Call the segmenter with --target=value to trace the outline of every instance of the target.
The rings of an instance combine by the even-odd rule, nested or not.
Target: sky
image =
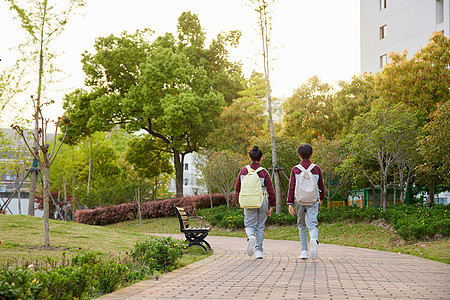
[[[239,46],[229,51],[231,60],[241,62],[245,77],[249,77],[252,71],[263,72],[260,39],[257,30],[257,15],[247,0],[157,0],[87,0],[86,6],[77,11],[81,14],[71,17],[64,31],[51,45],[52,50],[60,53],[56,66],[64,71],[64,79],[48,88],[48,94],[56,103],[44,109],[54,119],[62,114],[62,100],[64,95],[78,88],[84,87],[84,74],[82,70],[81,55],[86,50],[92,53],[95,40],[99,36],[118,35],[124,31],[133,32],[137,29],[149,28],[155,31],[154,37],[170,32],[176,34],[177,21],[182,12],[187,11],[197,14],[207,37],[207,43],[221,32],[239,30],[243,33]],[[347,0],[343,1],[329,0],[314,1],[308,0],[275,0],[272,6],[271,59],[271,69],[270,78],[274,97],[290,97],[294,90],[307,81],[309,77],[316,75],[323,81],[335,85],[338,80],[347,80],[360,73],[359,0]],[[9,50],[25,40],[26,34],[4,1],[0,1],[0,33],[2,38],[0,42],[0,70],[13,64],[17,58],[17,51]],[[13,111],[0,116],[0,126],[4,127],[18,113]],[[22,107],[30,96],[21,94],[16,100]]]

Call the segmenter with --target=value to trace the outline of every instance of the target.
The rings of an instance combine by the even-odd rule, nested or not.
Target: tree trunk
[[[270,90],[270,82],[268,77],[269,75],[268,69],[265,69],[266,82],[267,92],[268,104],[269,124],[271,140],[272,150],[272,165],[274,172],[275,196],[276,194],[276,214],[281,214],[282,206],[282,202],[280,185],[279,172],[279,168],[277,164],[277,160],[276,147],[274,129],[273,121],[272,116],[272,110]]]
[[[64,216],[66,221],[70,220],[69,219],[68,216],[67,199],[67,188],[66,183],[64,178],[63,182],[64,194]]]
[[[31,177],[29,195],[28,216],[33,216],[35,215],[34,208],[35,200],[35,196],[37,177],[37,171],[35,170],[34,169],[31,173]]]
[[[434,183],[431,179],[431,181],[429,185],[429,190],[430,204],[429,202],[430,207],[434,204],[435,200],[434,198],[435,194],[434,187]]]
[[[49,228],[49,220],[50,204],[49,183],[50,180],[49,175],[49,168],[48,166],[44,166],[42,171],[43,181],[43,186],[44,200],[43,198],[44,204],[44,247],[49,247],[50,245]]]
[[[381,201],[383,209],[384,211],[386,208],[387,194],[386,177],[384,173],[382,172],[381,171],[380,178],[380,189]]]
[[[183,173],[184,155],[181,155],[178,150],[173,149],[174,156],[174,160],[176,176],[176,197],[180,198],[184,196],[183,189],[184,185],[183,178]]]
[[[92,137],[90,137],[90,148],[89,165],[88,179],[87,190],[87,199],[89,202],[90,188],[91,179],[92,167]]]
[[[72,145],[71,149],[72,147],[72,196],[71,200],[72,214],[72,221],[76,222],[75,221],[75,194],[74,196],[75,190],[75,180],[74,163],[74,148]]]
[[[378,198],[377,192],[375,187],[372,183],[372,190],[373,200],[376,201],[378,208],[380,205]]]

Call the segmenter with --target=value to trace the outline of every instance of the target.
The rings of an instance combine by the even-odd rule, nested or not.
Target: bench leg
[[[209,251],[211,248],[210,244],[203,239],[209,234],[207,233],[185,233],[186,239],[189,243],[188,247],[195,245],[201,246],[206,252],[210,252]]]

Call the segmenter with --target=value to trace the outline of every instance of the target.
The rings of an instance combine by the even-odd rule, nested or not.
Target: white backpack
[[[261,180],[257,173],[265,168],[259,167],[258,169],[254,170],[247,165],[248,174],[241,177],[241,189],[239,195],[239,203],[241,208],[260,208],[264,200],[264,179]]]
[[[318,190],[317,181],[315,177],[311,171],[316,165],[312,164],[306,170],[302,165],[298,164],[296,167],[300,169],[302,172],[296,176],[295,193],[295,198],[297,202],[301,205],[306,205],[306,206],[314,204],[318,198]]]

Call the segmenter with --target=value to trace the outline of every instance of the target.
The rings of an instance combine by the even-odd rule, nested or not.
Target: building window
[[[387,0],[379,0],[380,4],[380,10],[386,9],[387,5]]]
[[[383,54],[385,55],[381,55],[380,58],[380,69],[384,68],[382,67],[387,64],[387,54]]]
[[[379,28],[380,30],[379,29],[380,33],[380,40],[385,38],[386,36],[386,25],[384,25]]]
[[[444,22],[444,9],[443,0],[436,0],[436,24],[440,24],[440,23]]]
[[[5,181],[15,181],[15,176],[7,174],[5,177]]]
[[[185,170],[189,170],[188,165],[188,163],[185,163]]]
[[[185,184],[183,184],[187,186],[188,184],[188,179],[185,179]]]

